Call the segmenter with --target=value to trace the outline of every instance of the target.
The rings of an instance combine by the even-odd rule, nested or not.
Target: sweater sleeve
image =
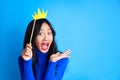
[[[18,59],[18,62],[20,70],[21,76],[21,80],[35,80],[32,68],[32,59],[28,60],[22,60],[24,59],[20,56]]]
[[[44,80],[62,80],[65,70],[67,66],[68,60],[68,58],[63,58],[65,59],[62,59],[56,62],[49,61],[47,71],[46,69],[46,73],[44,77]]]

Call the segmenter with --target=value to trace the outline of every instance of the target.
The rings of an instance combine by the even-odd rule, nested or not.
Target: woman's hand
[[[30,44],[26,44],[26,46],[24,50],[22,52],[22,57],[24,60],[28,60],[32,58],[33,52],[32,54],[32,49],[31,42]]]
[[[50,60],[53,62],[55,62],[61,59],[65,58],[69,58],[70,56],[67,55],[71,53],[71,52],[72,51],[68,50],[66,51],[65,52],[61,54],[60,52],[55,53],[57,54],[53,54],[50,56]]]

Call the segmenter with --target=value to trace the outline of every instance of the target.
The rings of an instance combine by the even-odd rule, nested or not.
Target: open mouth
[[[41,49],[44,50],[48,50],[49,46],[49,43],[48,42],[45,42],[41,43]]]

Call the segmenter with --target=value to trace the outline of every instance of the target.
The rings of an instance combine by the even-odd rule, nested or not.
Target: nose
[[[47,34],[44,34],[44,40],[47,41],[48,39],[48,38]]]

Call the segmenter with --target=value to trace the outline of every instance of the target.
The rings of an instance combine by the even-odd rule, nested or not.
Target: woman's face
[[[44,53],[48,52],[48,51],[53,40],[53,36],[52,31],[47,23],[44,22],[41,26],[41,28],[36,38],[35,43],[36,47],[42,52]]]

